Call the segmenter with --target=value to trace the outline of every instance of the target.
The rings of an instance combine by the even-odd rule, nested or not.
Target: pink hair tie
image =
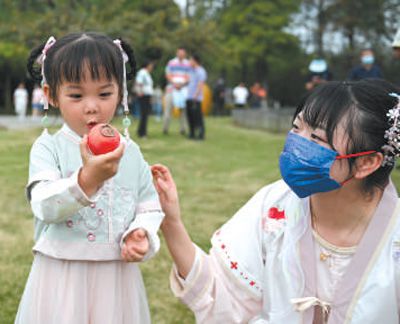
[[[42,51],[42,54],[38,57],[37,62],[41,65],[42,83],[42,89],[46,81],[44,70],[44,65],[47,53],[50,48],[56,43],[56,39],[52,36],[50,36],[46,42],[46,43]],[[44,106],[43,108],[44,110],[44,115],[42,119],[42,124],[44,128],[44,131],[47,132],[47,127],[49,126],[49,122],[47,114],[49,104],[47,99],[44,95],[41,100]]]
[[[56,39],[52,36],[50,36],[45,45],[42,51],[43,54],[46,55],[48,50],[56,43]]]
[[[46,58],[47,52],[56,42],[56,39],[52,36],[50,36],[46,42],[46,43],[42,51],[42,54],[38,57],[37,62],[39,64],[43,66],[45,58]]]

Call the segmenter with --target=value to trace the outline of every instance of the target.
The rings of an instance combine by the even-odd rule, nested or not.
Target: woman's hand
[[[181,223],[180,208],[178,194],[176,186],[171,174],[169,170],[166,166],[160,164],[156,164],[151,167],[152,174],[155,187],[158,193],[161,205],[166,217],[165,218],[162,227],[166,223]]]
[[[159,164],[151,166],[155,186],[159,196],[162,208],[166,216],[163,221],[160,227],[162,231],[170,253],[176,265],[178,272],[182,278],[186,278],[192,267],[195,257],[195,248],[189,236],[181,219],[178,195],[176,186],[171,174],[167,167]]]

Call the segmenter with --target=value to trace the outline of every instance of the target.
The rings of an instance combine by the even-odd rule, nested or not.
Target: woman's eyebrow
[[[316,130],[320,130],[326,132],[326,127],[318,126],[314,129]]]

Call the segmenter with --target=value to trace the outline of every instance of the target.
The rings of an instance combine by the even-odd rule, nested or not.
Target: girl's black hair
[[[343,126],[348,138],[346,154],[357,153],[372,150],[382,152],[382,146],[386,144],[385,131],[389,128],[387,112],[397,105],[397,98],[391,97],[389,93],[399,93],[400,89],[386,81],[375,79],[366,79],[361,81],[351,82],[328,82],[319,86],[302,100],[296,110],[294,120],[301,111],[304,122],[313,128],[323,128],[326,132],[328,142],[334,150],[333,138],[339,124],[343,122]],[[385,165],[364,179],[363,188],[366,192],[372,193],[375,188],[384,189],[388,182],[393,166]],[[352,158],[348,161],[351,168],[356,158]]]
[[[64,82],[80,83],[84,77],[83,72],[85,68],[89,69],[91,77],[96,80],[103,76],[110,80],[115,79],[119,88],[120,95],[122,98],[123,86],[123,61],[122,54],[118,46],[113,43],[112,39],[104,35],[92,32],[85,32],[83,33],[72,33],[65,36],[56,41],[54,45],[47,51],[44,67],[44,71],[45,77],[50,89],[50,97],[56,100],[59,86]],[[44,43],[33,49],[28,60],[27,67],[29,73],[34,81],[41,81],[42,77],[40,67],[35,66],[35,62],[41,54],[45,44]],[[133,49],[125,42],[121,39],[121,45],[128,56],[129,60],[130,69],[127,69],[127,79],[130,80],[135,76],[136,70],[136,63]]]

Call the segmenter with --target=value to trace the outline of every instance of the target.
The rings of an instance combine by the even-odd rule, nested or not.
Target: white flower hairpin
[[[384,160],[383,158],[382,166],[386,166],[386,165],[390,166],[394,165],[396,159],[400,154],[400,95],[395,93],[390,93],[389,95],[397,98],[398,102],[396,106],[389,110],[387,114],[388,122],[390,126],[385,132],[384,138],[388,141],[383,147],[382,145],[382,149],[384,156]]]

